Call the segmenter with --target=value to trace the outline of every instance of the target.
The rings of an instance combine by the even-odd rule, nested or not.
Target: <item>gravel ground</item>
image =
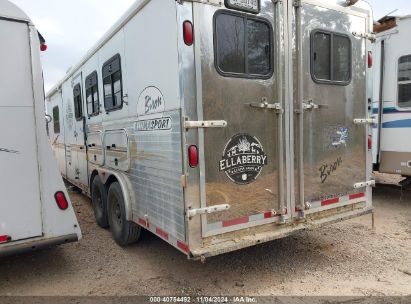
[[[81,195],[71,192],[71,198],[77,212],[84,237],[81,242],[46,250],[0,260],[0,295],[173,295],[193,294],[210,295],[341,295],[411,295],[411,190],[403,191],[397,186],[380,184],[375,188],[374,203],[376,210],[376,231],[371,230],[371,215],[320,228],[313,231],[304,231],[287,238],[209,259],[205,264],[189,261],[175,249],[149,232],[140,243],[124,249],[117,246],[111,238],[110,232],[97,227],[94,221],[89,199]]]

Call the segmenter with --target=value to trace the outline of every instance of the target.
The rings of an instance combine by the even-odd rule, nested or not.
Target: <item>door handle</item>
[[[249,106],[254,108],[263,109],[269,109],[273,110],[277,112],[283,112],[283,109],[280,103],[275,103],[271,104],[265,101],[258,103],[252,103],[246,104]]]
[[[303,110],[311,110],[324,108],[328,108],[328,104],[315,104],[313,100],[309,100],[305,102],[303,102]]]

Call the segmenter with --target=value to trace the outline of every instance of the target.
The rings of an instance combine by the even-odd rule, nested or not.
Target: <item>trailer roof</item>
[[[14,4],[7,0],[0,0],[0,18],[9,19],[31,23],[31,21],[27,14]]]
[[[77,72],[77,70],[102,48],[104,44],[120,31],[122,27],[140,11],[150,0],[137,0],[108,31],[87,53],[80,61],[79,63],[72,67],[70,67],[67,73],[62,80],[61,80],[53,87],[47,92],[46,97],[47,99],[55,93],[64,82]]]
[[[68,71],[62,80],[61,80],[47,92],[46,96],[46,100],[59,90],[60,86],[68,79],[74,75],[82,65],[86,63],[89,59],[101,49],[106,42],[111,39],[114,35],[120,31],[122,27],[140,11],[145,5],[152,0],[136,0],[132,5],[123,15],[109,30],[87,53],[80,61],[79,63],[72,67],[70,67]],[[358,2],[359,8],[364,10],[371,11],[371,7],[368,2],[362,0]],[[221,5],[222,1],[218,0],[185,0],[193,2],[209,3],[213,3]],[[329,1],[327,0],[320,0],[323,1]]]

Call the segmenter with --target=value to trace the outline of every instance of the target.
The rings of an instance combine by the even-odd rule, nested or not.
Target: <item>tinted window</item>
[[[122,95],[123,97],[122,88],[122,84],[121,65],[120,56],[116,55],[111,59],[104,64],[102,69],[103,77],[104,104],[106,111],[111,111],[122,108]]]
[[[269,76],[272,72],[272,31],[269,23],[261,19],[250,18],[244,14],[217,12],[215,19],[215,39],[216,43],[215,48],[216,65],[220,73],[235,77],[256,77],[263,78]]]
[[[81,92],[81,88],[80,84],[78,84],[74,87],[73,91],[73,95],[74,105],[75,116],[76,120],[78,120],[82,119],[83,114],[82,111],[82,101]]]
[[[407,55],[409,56],[404,56],[399,59],[398,76],[398,103],[399,107],[404,107],[408,108],[411,107],[411,55]]]
[[[336,81],[348,82],[350,79],[350,75],[351,65],[350,58],[351,46],[349,38],[343,36],[333,35],[333,58],[332,62],[333,80]]]
[[[86,90],[86,94],[87,112],[89,116],[94,116],[99,114],[100,110],[100,108],[98,90],[97,72],[94,72],[86,78],[85,84]]]
[[[269,26],[265,23],[257,21],[251,20],[247,20],[248,42],[248,63],[249,73],[252,74],[266,75],[270,73],[271,68],[270,59],[271,52],[270,39],[270,30]]]
[[[217,40],[217,55],[218,65],[221,70],[225,72],[238,73],[245,73],[245,50],[244,37],[245,35],[244,18],[225,14],[220,14],[217,18],[216,26]]]
[[[321,33],[316,33],[314,37],[313,48],[314,56],[313,61],[314,59],[314,74],[317,79],[326,79],[331,80],[331,71],[330,67],[331,57],[330,51],[331,47],[331,37],[329,34]]]
[[[315,31],[312,38],[312,75],[315,81],[330,84],[348,84],[351,79],[351,44],[350,40],[347,36],[335,33]]]
[[[53,126],[54,134],[59,134],[60,132],[59,112],[59,110],[58,106],[57,106],[53,108]]]
[[[400,84],[399,87],[399,97],[398,95],[399,105],[401,107],[411,107],[411,83],[409,84]]]
[[[398,73],[399,73],[398,77],[398,81],[411,81],[411,55],[407,56],[405,56],[400,58],[399,60],[399,64]]]

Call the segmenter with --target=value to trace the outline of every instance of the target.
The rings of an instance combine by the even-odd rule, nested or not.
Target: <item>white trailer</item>
[[[386,16],[374,27],[378,33],[374,54],[375,63],[374,84],[374,93],[373,114],[376,120],[381,123],[375,125],[373,132],[373,160],[376,170],[385,173],[399,174],[405,177],[411,182],[411,141],[409,137],[411,129],[411,16],[396,17],[392,16]]]
[[[97,44],[47,95],[48,112],[54,117],[51,139],[63,176],[90,196],[98,224],[111,229],[114,238],[121,246],[137,241],[143,228],[151,231],[193,259],[200,259],[283,237],[301,229],[358,216],[372,212],[371,186],[375,183],[371,178],[372,161],[366,140],[371,131],[368,110],[370,71],[367,66],[367,52],[371,49],[372,13],[366,1],[317,0],[289,1],[255,0],[249,1],[227,0],[188,1],[162,0],[138,0]]]
[[[0,257],[4,256],[79,240],[81,233],[55,159],[47,137],[46,130],[43,80],[40,59],[41,37],[27,15],[13,4],[5,0],[0,0],[0,40],[2,44],[0,51],[0,131],[0,166],[1,170],[0,181]]]

